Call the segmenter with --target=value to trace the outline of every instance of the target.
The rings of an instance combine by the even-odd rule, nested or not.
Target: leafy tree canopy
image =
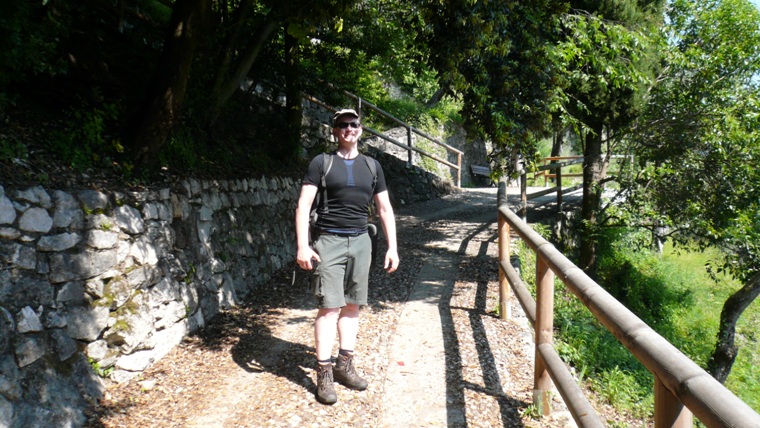
[[[532,2],[506,1],[455,1],[420,1],[420,8],[425,27],[425,43],[430,49],[429,62],[438,73],[440,84],[461,97],[463,103],[462,116],[468,129],[491,140],[495,148],[494,158],[510,159],[514,148],[532,155],[535,151],[533,135],[544,131],[548,118],[548,102],[556,77],[548,52],[552,44],[556,40],[560,14],[566,10],[566,3],[548,0]]]
[[[287,36],[297,41],[301,89],[338,105],[348,102],[324,84],[328,82],[378,102],[387,94],[387,88],[379,83],[384,79],[396,79],[420,100],[435,92],[431,72],[423,62],[425,49],[415,43],[418,12],[408,3],[383,0],[258,1],[211,2],[207,0],[178,0],[174,2],[135,0],[115,4],[96,0],[80,3],[55,0],[36,2],[13,0],[2,4],[0,70],[0,103],[9,111],[16,106],[33,109],[49,121],[62,120],[62,129],[55,135],[45,135],[49,149],[72,169],[88,168],[103,160],[107,169],[115,165],[123,173],[131,172],[131,156],[146,145],[152,148],[146,152],[154,161],[158,152],[161,164],[208,170],[214,156],[213,167],[242,172],[279,164],[284,160],[272,152],[278,129],[284,129],[284,118],[249,106],[259,97],[254,91],[240,91],[240,87],[261,88],[267,93],[283,91],[287,66],[285,43]],[[176,18],[187,22],[175,28],[193,29],[186,36],[188,43],[175,48],[170,57],[165,53],[173,35],[165,36],[172,16],[181,5],[185,12]],[[149,122],[160,116],[147,108],[168,93],[175,104],[160,107],[169,113],[156,123]],[[78,129],[86,128],[93,141],[83,141]],[[163,130],[134,136],[137,129]],[[136,144],[127,145],[128,136]]]
[[[757,78],[760,67],[760,14],[747,0],[697,1],[676,0],[668,11],[668,30],[661,41],[664,53],[662,71],[653,90],[646,114],[641,118],[634,137],[641,146],[639,152],[641,168],[630,200],[635,212],[658,224],[669,225],[669,237],[688,248],[719,248],[723,256],[715,273],[726,272],[740,280],[743,285],[724,302],[714,351],[706,369],[721,382],[725,381],[739,351],[734,342],[737,322],[742,313],[760,294],[760,202],[757,196],[760,189],[760,174],[755,166],[760,152],[760,89]]]
[[[642,147],[640,151],[641,161],[647,165],[644,175],[653,207],[665,215],[678,232],[672,236],[683,243],[696,242],[703,246],[718,245],[726,248],[730,256],[725,268],[745,279],[760,269],[756,236],[760,231],[757,194],[760,189],[760,177],[754,165],[760,152],[760,88],[757,78],[760,71],[760,14],[749,2],[741,0],[697,2],[675,1],[669,11],[669,30],[662,42],[670,45],[658,83],[653,89],[647,113],[639,125],[636,136]]]

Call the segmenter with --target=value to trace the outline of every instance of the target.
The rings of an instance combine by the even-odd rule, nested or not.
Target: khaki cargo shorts
[[[321,261],[312,273],[311,284],[311,290],[317,299],[319,308],[340,308],[347,304],[366,305],[368,296],[368,281],[371,258],[371,239],[367,233],[346,236],[331,234],[321,234],[315,244],[315,251],[320,255]]]

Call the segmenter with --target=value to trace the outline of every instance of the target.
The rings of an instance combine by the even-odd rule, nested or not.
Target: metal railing
[[[363,109],[368,108],[407,129],[407,144],[402,143],[388,136],[365,125],[363,129],[368,132],[380,138],[404,149],[408,151],[408,163],[413,165],[413,151],[456,170],[456,187],[461,187],[461,182],[462,160],[463,152],[445,143],[406,123],[386,112],[374,105],[349,92],[344,91],[342,92],[356,103],[355,110],[361,114]],[[450,153],[456,154],[457,158],[457,163],[455,164],[418,148],[412,145],[412,134],[416,134],[444,148]],[[337,109],[307,94],[301,94],[304,98],[332,112],[338,111]]]
[[[679,428],[692,427],[693,414],[708,427],[760,427],[760,415],[667,341],[583,272],[508,208],[506,184],[500,182],[498,192],[498,209],[500,318],[510,318],[510,286],[534,329],[535,333],[534,405],[544,414],[549,414],[549,390],[553,381],[574,419],[580,427],[600,427],[605,426],[558,355],[553,345],[554,279],[556,275],[606,329],[612,333],[654,376],[654,420],[656,428],[670,427]],[[536,297],[535,301],[510,262],[510,232],[511,228],[536,254]]]

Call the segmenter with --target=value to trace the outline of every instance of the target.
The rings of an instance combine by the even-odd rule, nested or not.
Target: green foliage
[[[417,147],[426,152],[434,155],[440,158],[446,158],[446,149],[425,139],[420,139],[417,144]],[[437,171],[439,166],[438,162],[428,157],[424,156],[420,156],[420,166],[427,171],[433,172]]]
[[[185,275],[184,280],[185,284],[191,284],[194,279],[194,277],[196,273],[196,268],[194,264],[190,263],[188,267],[188,270]]]
[[[379,102],[379,107],[393,116],[407,123],[419,123],[420,119],[425,113],[423,108],[419,103],[410,98],[394,98],[386,97]],[[390,126],[398,126],[395,121],[385,120],[377,115],[370,114],[370,117],[376,117],[376,121],[383,121],[381,129]],[[374,123],[371,118],[369,123]]]
[[[545,239],[548,240],[551,238],[551,227],[545,224],[537,223],[532,225],[531,225],[534,230]]]
[[[127,332],[131,330],[131,327],[128,321],[122,318],[119,318],[114,321],[112,326],[111,327],[112,330],[116,332]]]
[[[335,98],[336,92],[324,87],[324,82],[328,82],[342,89],[355,93],[376,104],[389,94],[383,82],[392,81],[408,94],[421,102],[434,91],[434,72],[426,68],[423,61],[422,45],[414,42],[419,24],[412,2],[390,2],[386,0],[372,0],[362,2],[354,7],[350,4],[345,5],[333,15],[339,18],[340,26],[324,25],[314,29],[309,42],[302,44],[302,63],[308,92],[324,99],[334,106],[346,105],[344,101]]]
[[[647,379],[639,379],[635,374],[628,370],[624,370],[617,367],[601,372],[599,377],[594,379],[591,383],[592,388],[601,396],[609,402],[614,404],[616,408],[621,409],[638,417],[650,417],[654,402],[653,394],[646,394],[642,395],[642,387],[652,385],[654,381],[651,376]]]
[[[643,224],[667,226],[670,238],[682,247],[696,250],[719,249],[719,255],[708,266],[715,279],[725,272],[742,282],[743,288],[723,297],[725,316],[721,319],[713,354],[709,357],[707,369],[720,381],[726,380],[734,363],[735,340],[732,332],[737,322],[760,291],[760,223],[757,216],[760,206],[757,196],[760,185],[760,174],[754,166],[760,153],[760,86],[757,79],[760,66],[760,12],[746,0],[704,1],[672,1],[664,34],[658,42],[663,56],[661,74],[651,92],[650,101],[633,137],[638,146],[638,168],[631,171],[628,206],[632,218]]]
[[[621,150],[627,141],[625,137],[629,128],[642,111],[655,66],[653,45],[648,36],[657,30],[658,2],[624,2],[626,8],[609,7],[607,2],[582,2],[576,2],[588,7],[563,15],[561,19],[562,36],[560,42],[553,46],[550,52],[557,70],[557,88],[551,103],[555,123],[570,125],[583,140],[584,168],[584,195],[580,233],[580,266],[593,276],[596,268],[597,230],[605,221],[604,208],[601,198],[605,183],[611,179],[607,174],[607,156]]]
[[[617,339],[595,320],[585,307],[562,285],[557,284],[555,302],[555,346],[562,359],[576,368],[582,380],[586,380],[598,395],[620,410],[630,412],[638,417],[645,417],[653,410],[645,405],[652,402],[651,393],[652,378],[649,373]]]
[[[442,102],[426,112],[438,123],[447,124],[462,125],[464,120],[459,112],[461,105],[450,99],[447,99]]]
[[[757,411],[760,411],[760,374],[757,369],[760,359],[758,355],[758,341],[756,337],[752,344],[744,344],[740,348],[740,353],[728,379],[725,384],[728,389],[732,391],[751,407]],[[752,329],[749,326],[747,330]]]
[[[0,134],[0,162],[24,162],[28,157],[28,151],[26,145],[17,139]]]
[[[651,408],[642,407],[640,403],[652,402],[651,393],[652,380],[648,372],[617,339],[595,320],[588,310],[558,279],[555,284],[555,304],[554,321],[555,327],[554,344],[562,360],[575,368],[581,381],[586,382],[601,397],[605,398],[618,409],[633,413],[636,417],[645,417],[651,412]],[[523,280],[534,293],[535,281],[535,255],[521,240],[515,248],[521,260],[521,276]],[[540,226],[538,231],[548,235],[548,227]]]
[[[448,2],[442,7],[439,1],[420,1],[420,14],[426,25],[423,34],[430,52],[429,62],[438,72],[441,86],[449,89],[461,97],[464,124],[472,134],[488,137],[494,144],[494,158],[510,159],[514,148],[527,157],[532,157],[534,151],[532,133],[542,133],[547,122],[548,104],[554,76],[548,50],[556,35],[557,17],[564,9],[565,5],[558,2],[513,2],[463,1]],[[504,166],[510,169],[512,164],[508,162]]]
[[[66,163],[70,165],[74,170],[79,171],[95,167],[111,167],[112,162],[123,152],[123,148],[117,139],[110,137],[108,133],[108,125],[116,118],[117,112],[116,106],[112,104],[102,104],[95,107],[85,107],[78,109],[73,109],[68,112],[68,120],[63,129],[57,131],[51,136],[48,142],[49,148]],[[125,171],[129,171],[126,165]]]
[[[434,107],[430,108],[411,97],[403,95],[394,97],[387,96],[377,101],[378,107],[404,122],[433,135],[438,134],[440,128],[453,123],[461,123],[461,118],[458,113],[459,105],[453,99],[445,98]],[[399,125],[396,122],[383,118],[376,114],[370,114],[368,118],[370,124],[374,126],[378,125],[379,129],[385,129]]]
[[[106,368],[102,368],[98,362],[91,358],[88,358],[88,362],[95,373],[99,376],[103,378],[108,378],[112,374],[116,367],[112,366]]]
[[[438,90],[438,86],[436,78],[436,73],[428,68],[423,64],[419,64],[417,69],[410,67],[398,67],[391,71],[391,77],[400,87],[405,93],[409,94],[413,99],[419,103],[424,103],[430,100],[434,93]]]
[[[197,134],[194,135],[183,128],[176,129],[167,145],[160,154],[161,164],[165,166],[169,165],[180,170],[187,170],[191,171],[199,169],[202,164],[202,159],[206,150],[202,143],[203,139]]]
[[[593,132],[599,132],[602,126],[609,126],[615,130],[620,129],[635,118],[642,106],[643,96],[649,84],[647,56],[650,44],[646,35],[648,28],[636,22],[607,21],[595,15],[579,14],[567,14],[562,19],[565,37],[553,50],[563,83],[562,91],[557,94],[559,103],[554,106],[565,112],[568,118],[575,118],[574,124],[577,129],[587,129]]]
[[[648,235],[632,230],[614,229],[604,235],[599,268],[600,278],[598,282],[643,320],[700,366],[705,367],[717,329],[721,302],[740,285],[723,276],[719,288],[704,270],[705,264],[719,256],[714,250],[704,254],[678,252],[667,245],[663,257],[649,250],[651,243]],[[653,403],[651,375],[615,337],[596,321],[585,306],[558,280],[555,285],[555,346],[563,360],[575,368],[581,381],[586,382],[595,392],[621,410],[641,418],[651,417]],[[753,363],[757,365],[760,346],[754,326],[760,321],[760,308],[756,304],[737,328],[737,335],[742,338],[742,350],[726,385],[742,399],[755,408],[760,400],[760,392],[753,386],[758,382]],[[521,259],[523,281],[531,288],[535,285],[535,254],[521,242],[515,248]],[[543,235],[548,233],[548,227],[532,225]]]
[[[651,240],[649,236],[641,232],[634,232],[623,229],[608,229],[601,245],[598,282],[614,297],[642,319],[647,324],[663,333],[658,327],[661,325],[666,328],[671,325],[674,312],[693,304],[692,297],[688,291],[682,288],[685,284],[665,284],[666,277],[663,263],[649,251]]]
[[[551,139],[545,138],[538,140],[537,146],[537,150],[539,157],[544,158],[551,156],[552,144]]]
[[[691,2],[675,1],[669,12],[669,24],[661,49],[667,53],[664,71],[653,91],[645,120],[648,124],[634,136],[639,144],[640,173],[633,182],[639,185],[639,193],[630,201],[634,211],[653,218],[659,218],[674,228],[673,238],[681,243],[703,248],[714,246],[722,248],[725,259],[717,268],[717,272],[726,271],[745,280],[760,272],[760,224],[756,221],[759,205],[756,196],[760,187],[760,173],[754,166],[760,153],[760,88],[757,77],[760,67],[760,12],[745,0]]]
[[[702,367],[706,367],[708,359],[714,347],[713,343],[717,334],[722,303],[734,292],[741,287],[741,283],[727,275],[709,275],[704,268],[714,260],[722,258],[720,252],[715,249],[708,249],[703,252],[686,252],[674,247],[670,243],[665,246],[662,259],[669,272],[668,282],[686,284],[692,292],[694,304],[678,311],[673,323],[674,344]],[[726,381],[726,387],[755,409],[760,409],[760,392],[756,367],[760,360],[760,338],[757,334],[757,326],[760,321],[760,306],[756,300],[745,312],[737,324],[736,329],[739,354],[729,376]]]
[[[539,420],[542,416],[539,409],[536,405],[532,404],[530,404],[523,409],[521,413],[521,416],[530,418],[534,420]]]
[[[66,4],[54,5],[43,2],[31,2],[19,0],[4,1],[0,7],[0,106],[7,100],[7,87],[39,75],[54,75],[65,72],[67,68],[66,62],[56,55],[61,35],[68,31],[69,24],[66,13],[54,13],[57,8],[66,8]]]

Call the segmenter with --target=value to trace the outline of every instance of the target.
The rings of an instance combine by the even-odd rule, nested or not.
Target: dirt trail
[[[466,189],[460,193],[397,211],[401,266],[398,272],[388,276],[376,265],[371,273],[370,305],[363,309],[356,366],[371,383],[367,391],[357,392],[336,385],[339,402],[329,407],[315,401],[312,325],[315,307],[311,298],[302,291],[303,284],[292,285],[289,272],[282,272],[243,305],[217,316],[204,330],[189,338],[136,380],[112,388],[100,407],[93,412],[88,427],[160,426],[165,427],[465,427],[469,426],[560,427],[573,426],[566,413],[559,411],[553,417],[534,421],[526,411],[530,405],[532,389],[532,333],[518,304],[512,305],[513,320],[500,322],[494,312],[498,299],[495,189]],[[380,239],[379,253],[384,254],[384,244]]]

